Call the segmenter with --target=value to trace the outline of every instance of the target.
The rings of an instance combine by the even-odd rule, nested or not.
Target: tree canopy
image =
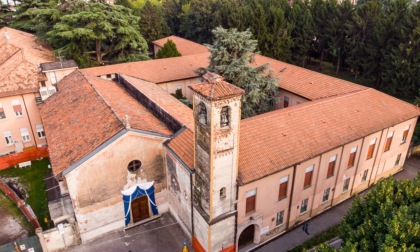
[[[258,42],[252,38],[252,33],[248,30],[241,32],[235,29],[226,29],[219,27],[212,31],[214,36],[213,43],[208,46],[211,53],[210,60],[210,64],[208,70],[223,76],[225,80],[245,90],[245,94],[242,98],[242,117],[245,118],[266,112],[271,110],[277,101],[276,97],[278,88],[277,83],[277,79],[273,77],[267,63],[257,67],[253,67],[249,64],[254,62],[254,55]]]
[[[420,247],[420,173],[413,181],[407,180],[398,182],[392,176],[380,182],[362,199],[357,196],[349,211],[343,220],[342,229],[340,237],[344,240],[344,245],[339,251],[419,251]],[[332,249],[324,245],[316,251],[333,251]]]

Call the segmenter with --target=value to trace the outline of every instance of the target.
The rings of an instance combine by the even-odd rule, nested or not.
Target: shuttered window
[[[279,191],[279,194],[278,199],[280,200],[287,197],[288,178],[288,176],[286,176],[280,179]]]
[[[283,107],[286,108],[289,106],[289,97],[285,96],[284,99],[284,103]]]
[[[393,132],[389,134],[388,134],[385,145],[384,150],[384,152],[389,151],[391,146],[393,136]]]
[[[353,147],[355,148],[352,148],[350,154],[348,162],[348,168],[352,167],[353,166],[354,166],[355,159],[356,155],[357,147]]]
[[[376,139],[372,139],[374,140],[371,140],[368,151],[367,155],[367,159],[369,159],[373,157],[374,150],[376,143]]]
[[[313,167],[314,169],[313,165],[311,166],[306,168],[306,170],[304,182],[304,188],[306,188],[310,186],[311,184],[313,172]]]
[[[401,143],[405,143],[407,139],[409,131],[409,126],[410,125],[406,126],[404,130],[402,139]]]
[[[334,172],[336,160],[336,156],[334,156],[330,158],[328,166],[327,177],[328,178],[334,175]]]
[[[17,100],[13,100],[12,102],[14,113],[15,111],[16,116],[22,116],[23,112],[22,114],[22,108],[19,101]]]
[[[256,201],[256,189],[246,192],[246,214],[250,213],[254,211],[255,211]]]

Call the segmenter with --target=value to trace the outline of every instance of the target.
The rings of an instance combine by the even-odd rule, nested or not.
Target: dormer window
[[[198,112],[197,119],[198,117],[198,122],[203,125],[206,125],[207,121],[207,110],[205,104],[201,102],[198,106]]]
[[[221,113],[220,122],[220,126],[221,128],[226,127],[228,127],[230,123],[230,108],[227,106],[226,106],[222,108]]]

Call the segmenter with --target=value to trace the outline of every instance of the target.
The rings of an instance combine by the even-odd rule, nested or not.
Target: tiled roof
[[[67,60],[65,61],[58,61],[54,62],[42,63],[40,65],[42,71],[49,71],[59,69],[73,68],[77,68],[78,67],[77,63],[73,60]]]
[[[125,79],[137,89],[170,115],[183,125],[193,130],[194,123],[192,110],[187,106],[182,103],[163,89],[155,84],[128,76],[124,75],[120,75]]]
[[[198,54],[207,53],[209,49],[205,46],[186,39],[175,36],[170,36],[157,40],[153,41],[152,43],[160,47],[163,47],[166,42],[170,39],[171,40],[176,44],[177,48],[177,49],[181,54],[183,56]]]
[[[202,96],[209,100],[214,100],[225,99],[231,97],[233,97],[244,94],[244,90],[233,85],[221,79],[221,77],[217,75],[219,77],[217,80],[217,77],[213,79],[209,78],[206,78],[206,74],[207,75],[216,75],[211,73],[207,73],[203,76],[206,81],[202,83],[195,84],[188,87]]]
[[[44,45],[37,42],[34,35],[10,28],[2,28],[0,31],[0,51],[2,52],[0,58],[0,97],[8,96],[27,93],[37,92],[39,88],[39,81],[43,79],[43,76],[39,75],[38,65],[43,62],[52,61],[54,60],[51,50]]]
[[[273,75],[279,79],[279,85],[281,88],[301,96],[310,100],[314,100],[329,97],[350,93],[367,89],[367,87],[359,85],[340,79],[319,73],[300,67],[296,66],[260,55],[256,54],[254,65],[261,65],[265,63],[269,63],[270,67],[273,71]]]
[[[85,76],[88,81],[100,95],[104,101],[116,114],[118,118],[122,123],[126,123],[126,114],[129,118],[129,124],[131,128],[160,134],[170,136],[172,133],[165,124],[158,119],[146,108],[142,105],[126,91],[123,87],[112,81],[105,80],[101,78],[92,76]]]
[[[420,109],[414,106],[380,92],[373,89],[367,89],[358,92],[301,104],[242,120],[240,129],[239,170],[238,182],[242,185],[261,178],[305,160],[309,159],[327,151],[355,140],[420,115]]]
[[[193,132],[189,129],[185,128],[180,134],[176,136],[168,142],[167,146],[179,157],[182,161],[186,165],[191,169],[193,169],[194,164],[193,137]]]
[[[209,63],[209,53],[202,54],[178,57],[153,60],[144,61],[127,63],[104,66],[84,69],[80,71],[86,74],[96,76],[101,76],[118,73],[131,76],[140,79],[155,83],[156,84],[178,80],[194,78],[199,76],[194,71],[201,67],[206,67]]]
[[[54,174],[57,175],[81,159],[125,127],[108,105],[104,101],[81,72],[76,70],[59,82],[57,86],[59,91],[47,99],[44,104],[39,105],[40,112],[44,127],[48,140],[50,158]]]

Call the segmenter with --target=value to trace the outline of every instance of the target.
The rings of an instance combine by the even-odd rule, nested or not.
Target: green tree
[[[150,42],[160,38],[164,37],[169,34],[169,29],[164,19],[163,15],[162,6],[153,3],[147,0],[143,7],[139,12],[141,18],[140,21],[140,30],[146,40],[146,41]]]
[[[292,28],[291,31],[291,37],[293,45],[291,46],[292,62],[297,65],[305,67],[307,60],[308,52],[310,48],[310,44],[314,36],[314,27],[312,15],[308,5],[310,4],[306,1],[298,0],[293,2],[293,6],[288,8],[287,15],[287,20],[290,24]]]
[[[139,18],[133,15],[131,10],[125,7],[117,5],[110,5],[93,2],[77,1],[67,6],[62,15],[59,22],[56,23],[51,31],[47,33],[48,42],[54,46],[56,51],[67,58],[73,58],[79,63],[81,67],[91,65],[95,63],[101,65],[105,63],[104,57],[113,55],[107,60],[111,62],[115,61],[120,62],[126,60],[137,60],[146,58],[147,44],[139,31]]]
[[[347,247],[351,245],[356,247],[356,251],[418,251],[420,248],[420,173],[413,181],[409,180],[398,182],[392,177],[386,179],[380,182],[361,200],[357,196],[349,211],[343,220],[342,232],[341,236]]]
[[[168,40],[164,45],[158,52],[156,55],[156,58],[165,58],[176,57],[181,56],[181,55],[177,49],[177,48],[174,42],[170,39],[168,39]]]
[[[245,118],[266,112],[272,110],[273,103],[277,102],[277,89],[278,91],[277,80],[272,75],[268,63],[254,68],[250,65],[254,60],[254,55],[257,45],[257,41],[253,39],[250,31],[239,32],[237,29],[225,29],[218,27],[212,31],[214,36],[213,45],[208,45],[211,53],[210,60],[210,64],[208,70],[214,72],[223,76],[225,80],[245,90],[245,94],[242,98],[242,117]]]

